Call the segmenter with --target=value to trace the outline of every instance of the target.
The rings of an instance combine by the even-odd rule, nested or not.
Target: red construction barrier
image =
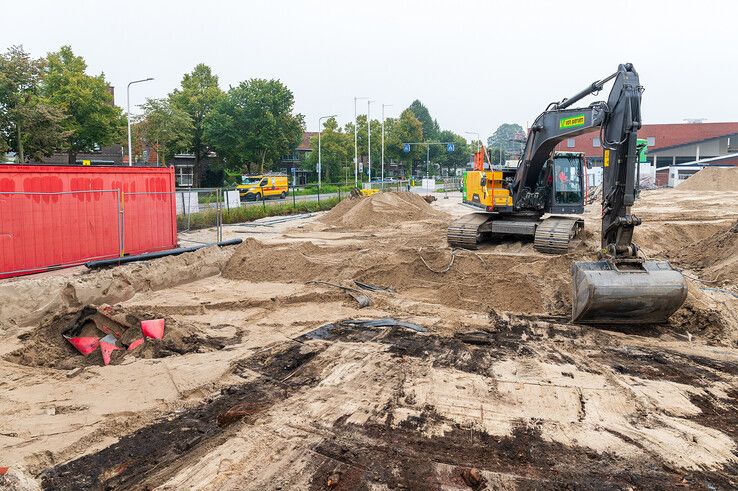
[[[138,254],[177,247],[177,235],[174,168],[153,167],[10,165],[0,165],[0,278],[79,264],[91,259],[113,258],[122,254]]]

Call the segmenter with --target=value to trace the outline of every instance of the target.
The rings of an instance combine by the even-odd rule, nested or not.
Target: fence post
[[[338,191],[339,203],[341,200],[341,185],[339,182],[338,187]]]
[[[265,200],[264,189],[263,187],[260,187],[261,191],[261,195],[263,207],[264,210],[266,210]]]
[[[296,209],[296,187],[294,186],[292,187],[293,203],[293,210]]]
[[[320,202],[320,186],[318,186],[317,191],[317,201],[319,205]]]
[[[123,241],[122,223],[123,217],[122,213],[123,213],[121,206],[122,205],[121,198],[121,193],[122,193],[121,189],[117,189],[116,195],[117,207],[118,228],[119,256],[122,257],[123,255],[123,246],[122,239]]]
[[[121,189],[120,193],[121,213],[121,231],[122,229],[121,237],[121,242],[120,255],[122,258],[125,254],[125,197],[125,193]]]

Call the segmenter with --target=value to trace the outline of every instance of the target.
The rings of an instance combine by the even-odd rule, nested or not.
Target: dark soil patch
[[[466,486],[472,489],[485,489],[482,480],[485,472],[506,474],[512,476],[518,489],[554,490],[567,489],[669,489],[689,487],[699,489],[728,488],[731,481],[718,473],[696,473],[687,477],[664,466],[660,462],[648,460],[628,461],[609,453],[599,453],[583,447],[569,446],[543,440],[535,424],[522,424],[509,436],[496,437],[455,426],[441,437],[426,437],[412,425],[397,428],[375,424],[359,426],[338,421],[334,427],[335,437],[325,440],[313,450],[324,457],[317,466],[312,477],[311,489],[325,489],[329,476],[339,476],[333,490],[362,490],[385,486],[390,489],[413,489],[438,490],[451,486]],[[457,468],[449,475],[439,473],[435,464],[446,464]]]
[[[301,378],[297,371],[326,346],[304,347],[296,343],[285,349],[266,354],[248,365],[262,375],[255,380],[222,390],[219,396],[196,407],[150,425],[122,438],[116,443],[100,451],[50,469],[41,476],[44,489],[62,490],[115,489],[149,489],[149,480],[155,480],[158,472],[173,473],[177,468],[178,462],[184,454],[196,452],[206,443],[217,444],[219,440],[227,438],[227,428],[236,422],[254,418],[277,402],[286,399],[297,388],[310,386],[314,380],[310,378]],[[274,378],[293,376],[289,384],[281,383]]]

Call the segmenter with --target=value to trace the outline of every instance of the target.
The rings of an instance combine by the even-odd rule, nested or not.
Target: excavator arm
[[[592,104],[604,110],[600,133],[603,150],[603,188],[600,260],[593,262],[575,262],[572,267],[573,289],[572,321],[585,323],[638,324],[666,322],[671,314],[681,306],[687,296],[687,286],[682,274],[673,269],[667,261],[646,260],[633,241],[634,228],[642,221],[630,212],[637,195],[636,181],[638,165],[637,144],[637,133],[641,126],[641,95],[643,90],[637,73],[631,64],[619,65],[618,71],[603,81],[615,79],[606,105]],[[557,105],[557,109],[565,108],[575,100],[579,100],[594,88],[598,90],[603,86],[597,82],[575,96]]]

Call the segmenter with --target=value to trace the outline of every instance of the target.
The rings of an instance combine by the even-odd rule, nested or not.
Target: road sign
[[[447,146],[447,152],[452,153],[450,152],[454,152],[455,148],[455,144],[453,143],[448,143]]]
[[[406,143],[403,146],[403,152],[405,153],[409,153],[410,151],[410,144]]]

